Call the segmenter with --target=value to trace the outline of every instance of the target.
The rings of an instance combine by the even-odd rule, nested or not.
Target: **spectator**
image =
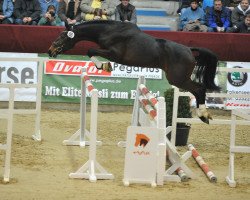
[[[240,22],[244,21],[245,16],[250,13],[250,11],[249,0],[241,0],[240,4],[236,7],[233,9],[231,17],[231,21],[233,26],[235,25],[237,26]]]
[[[207,32],[207,27],[203,24],[205,24],[205,14],[202,8],[199,7],[198,0],[191,0],[190,3],[190,7],[186,8],[180,17],[181,23],[181,30],[186,31]]]
[[[242,33],[250,33],[250,13],[248,14],[247,14],[244,20],[244,21],[241,22],[236,25],[233,26],[232,31],[229,32]]]
[[[56,13],[58,13],[59,1],[60,0],[39,0],[39,1],[41,8],[41,15],[44,16],[45,14],[46,12],[47,14],[47,10],[50,5],[53,5],[56,9]]]
[[[222,0],[223,5],[231,10],[233,10],[236,5],[235,4],[236,1],[241,1],[239,0]],[[214,0],[203,0],[202,5],[203,10],[206,11],[208,9],[210,8],[208,7],[213,7],[213,4]]]
[[[116,6],[115,15],[115,20],[118,21],[130,22],[135,24],[137,23],[137,19],[135,6],[134,6],[128,2],[131,0],[120,0],[121,2],[120,4]]]
[[[82,0],[80,5],[81,13],[82,11],[81,15],[84,21],[87,21],[97,19],[110,20],[115,13],[115,7],[116,7],[113,1],[114,0]]]
[[[211,0],[203,0],[202,5],[203,10],[205,11],[211,7],[213,7],[213,2],[215,1]]]
[[[208,29],[209,32],[225,32],[230,26],[230,9],[227,8],[223,6],[222,1],[223,0],[214,0],[214,6],[208,9],[208,10],[206,13],[206,17]]]
[[[190,0],[181,0],[181,2],[180,6],[177,11],[177,14],[181,15],[184,11],[184,10],[190,6]]]
[[[13,22],[13,18],[11,17],[13,13],[13,8],[14,10],[12,0],[0,0],[0,24],[12,24]]]
[[[238,4],[242,1],[240,0],[225,0],[228,2],[227,6],[234,8],[238,6]]]
[[[80,23],[82,19],[81,17],[80,4],[80,0],[62,0],[59,2],[59,6],[58,15],[61,20],[61,21],[65,22],[66,20],[68,24],[72,24],[72,25]]]
[[[40,4],[38,0],[16,0],[14,6],[14,10],[15,24],[26,25],[36,25],[38,22],[40,18],[41,10]]]
[[[62,24],[61,20],[60,19],[56,13],[56,9],[54,5],[49,5],[47,9],[47,11],[41,19],[39,20],[38,25],[55,26],[61,26]]]

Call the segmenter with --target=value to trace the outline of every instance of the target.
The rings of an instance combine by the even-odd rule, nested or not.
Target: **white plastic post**
[[[14,92],[15,88],[14,87],[10,87],[9,90],[9,102],[8,117],[7,134],[6,149],[5,147],[6,152],[5,159],[4,171],[4,175],[3,178],[4,182],[9,182],[10,176],[10,171],[11,155],[12,137],[13,123],[14,99]]]
[[[36,98],[36,111],[35,128],[35,132],[32,136],[33,139],[37,141],[41,141],[40,125],[41,111],[41,105],[42,87],[42,82],[43,70],[43,66],[44,62],[38,62],[37,83]]]
[[[226,180],[230,187],[236,187],[236,182],[234,178],[234,159],[235,153],[250,153],[250,147],[244,146],[236,146],[235,143],[236,120],[236,116],[243,118],[245,120],[250,121],[250,109],[234,109],[236,110],[232,110],[231,115],[232,124],[231,122],[230,140],[230,146],[229,165],[229,174],[226,178]]]
[[[172,123],[171,139],[171,143],[175,146],[176,138],[176,133],[177,123],[176,119],[177,119],[178,108],[179,92],[179,88],[175,88],[174,91],[174,97],[173,108]]]
[[[85,71],[83,67],[81,77],[81,100],[80,107],[81,111],[79,112],[81,112],[80,119],[80,136],[79,141],[80,139],[79,144],[82,148],[83,147],[88,144],[88,145],[90,144],[85,141],[86,137],[85,138],[86,123],[86,93],[87,89],[86,88],[86,84],[84,80],[83,79],[83,74]]]
[[[160,131],[159,132],[158,154],[158,157],[157,162],[158,160],[157,167],[157,179],[156,181],[157,185],[163,185],[164,183],[165,164],[166,160],[166,112],[165,98],[164,97],[160,97],[158,98],[157,115],[157,127]]]

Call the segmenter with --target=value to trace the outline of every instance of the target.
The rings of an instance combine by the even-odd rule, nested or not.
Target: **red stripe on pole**
[[[154,105],[156,105],[158,102],[156,98],[154,97],[150,99],[150,102]]]
[[[149,113],[152,118],[154,118],[158,115],[157,114],[156,110],[151,110]]]
[[[194,149],[193,148],[192,153],[193,157],[196,158],[199,156],[199,153]]]
[[[83,76],[85,82],[89,80],[90,80],[88,76],[86,75]]]
[[[146,87],[142,87],[144,88],[141,88],[141,92],[145,95],[150,92],[149,91]]]

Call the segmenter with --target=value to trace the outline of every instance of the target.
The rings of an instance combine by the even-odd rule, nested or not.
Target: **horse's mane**
[[[137,27],[138,30],[140,30],[135,24],[131,23],[124,22],[112,20],[93,20],[89,21],[85,21],[73,27],[77,29],[83,27],[81,26],[92,25],[112,25],[117,26],[120,28],[118,29],[123,29],[123,28],[127,29],[131,29],[133,27]]]
[[[108,25],[115,24],[119,23],[119,21],[109,20],[92,20],[88,21],[85,21],[79,24],[75,25],[75,27],[77,27],[83,25],[99,24],[107,24]]]

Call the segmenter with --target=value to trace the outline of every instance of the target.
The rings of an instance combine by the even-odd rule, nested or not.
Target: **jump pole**
[[[192,155],[202,170],[206,175],[210,181],[210,182],[215,183],[217,182],[217,178],[211,170],[210,170],[208,165],[203,159],[200,155],[198,151],[196,149],[192,144],[189,144],[188,147],[191,152],[192,150]]]
[[[86,93],[86,89],[90,92],[91,98],[91,113],[89,139],[89,160],[81,167],[74,173],[70,173],[69,176],[71,178],[83,179],[87,179],[91,182],[95,182],[99,179],[113,179],[114,177],[113,175],[109,173],[97,162],[96,157],[96,147],[97,143],[96,141],[97,127],[98,105],[98,90],[94,88],[85,71],[84,70],[81,76],[81,79],[84,79],[85,85],[85,86],[82,91],[83,97]],[[86,115],[81,115],[81,122],[81,126],[85,127],[85,125]],[[86,110],[86,100],[85,103],[82,107]],[[82,127],[82,130],[86,130],[85,128],[83,129]],[[81,134],[80,137],[81,139]]]

